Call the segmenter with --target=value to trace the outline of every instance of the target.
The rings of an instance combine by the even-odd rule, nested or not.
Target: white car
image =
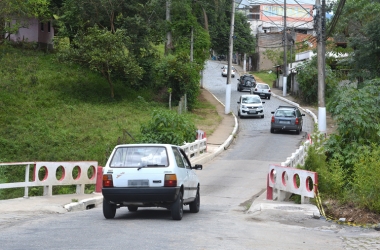
[[[271,97],[271,90],[269,85],[264,83],[257,83],[254,89],[253,90],[253,94],[259,95],[261,97],[267,98],[269,100]]]
[[[222,69],[222,73],[221,73],[223,77],[227,77],[228,71],[228,65],[224,65],[221,69]],[[231,77],[234,78],[235,76],[236,69],[232,66],[231,65],[232,70],[231,71]]]
[[[200,208],[200,183],[194,169],[201,170],[203,165],[198,165],[192,166],[184,151],[178,146],[166,144],[126,144],[116,146],[110,156],[103,170],[103,185],[102,189],[103,199],[103,214],[106,219],[114,218],[116,213],[116,209],[123,207],[127,207],[130,212],[135,212],[140,207],[161,207],[169,209],[174,220],[181,220],[183,215],[183,205],[189,205],[190,212],[197,213]]]
[[[238,102],[238,116],[242,118],[245,117],[259,117],[264,118],[264,112],[263,103],[265,103],[266,102],[262,102],[260,96],[256,95],[241,95],[241,96]]]

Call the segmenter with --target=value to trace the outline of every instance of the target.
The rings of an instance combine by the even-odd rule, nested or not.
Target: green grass
[[[115,82],[115,98],[111,99],[108,83],[99,75],[86,69],[73,65],[62,64],[57,61],[54,54],[45,54],[40,52],[25,50],[20,50],[8,47],[0,47],[0,154],[0,162],[43,161],[80,161],[93,160],[98,161],[99,165],[104,165],[109,153],[116,144],[134,142],[128,133],[135,138],[139,137],[141,124],[146,122],[150,119],[153,109],[163,109],[168,105],[153,101],[154,96],[147,88],[137,91],[130,88],[121,82]],[[203,120],[195,114],[188,114],[196,123]]]
[[[268,84],[271,88],[273,85],[273,81],[275,81],[277,77],[277,75],[273,72],[269,73],[269,71],[261,71],[259,72],[251,72],[255,77],[259,79],[263,82]]]
[[[147,123],[155,109],[167,109],[168,103],[157,102],[157,95],[148,89],[135,90],[130,88],[123,82],[114,82],[115,98],[111,100],[108,82],[98,74],[75,65],[63,64],[58,62],[55,55],[31,50],[23,50],[5,46],[0,47],[0,162],[49,161],[97,161],[100,166],[104,166],[111,151],[115,145],[123,143],[132,143],[139,139],[141,125]],[[200,129],[210,135],[221,121],[221,117],[216,113],[216,107],[204,100],[200,99],[193,112],[184,114]],[[0,167],[0,183],[24,181],[24,167]],[[7,199],[23,196],[23,188],[0,189],[0,199]],[[58,186],[53,189],[53,194],[75,193],[75,186]],[[43,191],[42,187],[34,187],[29,189],[29,196],[42,195]],[[86,193],[94,191],[94,185],[86,185]],[[31,171],[30,177],[34,176]]]

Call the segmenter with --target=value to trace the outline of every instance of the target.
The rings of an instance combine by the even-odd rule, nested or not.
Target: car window
[[[114,154],[110,163],[110,167],[138,167],[142,166],[147,167],[158,167],[156,166],[164,167],[168,166],[168,161],[166,149],[165,147],[147,146],[139,146],[137,147],[121,147],[117,148]]]
[[[296,117],[296,114],[294,110],[279,110],[276,112],[276,116],[285,117]]]
[[[247,96],[249,97],[243,97],[242,99],[242,103],[248,104],[261,103],[261,101],[259,97],[251,96]]]
[[[179,152],[177,148],[173,147],[173,149],[172,147],[173,151],[177,165],[180,168],[185,168],[185,166],[186,166],[182,156],[180,152]]]

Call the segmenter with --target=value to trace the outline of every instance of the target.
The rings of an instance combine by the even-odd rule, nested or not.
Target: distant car
[[[264,83],[257,83],[254,89],[253,90],[253,94],[256,94],[260,96],[261,97],[267,98],[269,100],[271,97],[271,90],[269,85]]]
[[[280,106],[273,112],[271,112],[273,115],[271,119],[271,125],[270,132],[273,133],[277,131],[290,131],[294,130],[298,135],[302,131],[303,121],[303,117],[306,114],[302,114],[298,108],[293,106]]]
[[[222,73],[220,74],[224,77],[227,77],[228,71],[228,65],[224,65],[221,69],[222,69]],[[236,69],[232,66],[231,65],[232,70],[231,71],[231,77],[234,78],[235,76]]]
[[[181,220],[183,215],[183,205],[189,205],[191,213],[198,213],[200,206],[200,182],[194,170],[201,170],[203,165],[198,165],[192,166],[183,149],[178,146],[166,144],[127,144],[116,146],[110,156],[103,170],[103,185],[102,189],[103,199],[103,214],[106,219],[115,218],[116,210],[122,207],[127,207],[130,212],[135,212],[140,207],[161,207],[169,209],[174,220]]]
[[[256,80],[253,75],[242,75],[238,80],[237,91],[247,91],[245,90],[251,91],[255,86],[256,88]]]
[[[264,112],[263,103],[261,99],[258,95],[241,95],[241,96],[238,102],[238,116],[242,118],[245,117],[259,117],[264,118]]]

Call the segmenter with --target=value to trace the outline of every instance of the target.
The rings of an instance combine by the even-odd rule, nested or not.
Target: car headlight
[[[244,109],[245,108],[247,108],[247,106],[245,105],[240,106]]]
[[[258,106],[259,109],[262,109],[264,107],[262,106]]]

